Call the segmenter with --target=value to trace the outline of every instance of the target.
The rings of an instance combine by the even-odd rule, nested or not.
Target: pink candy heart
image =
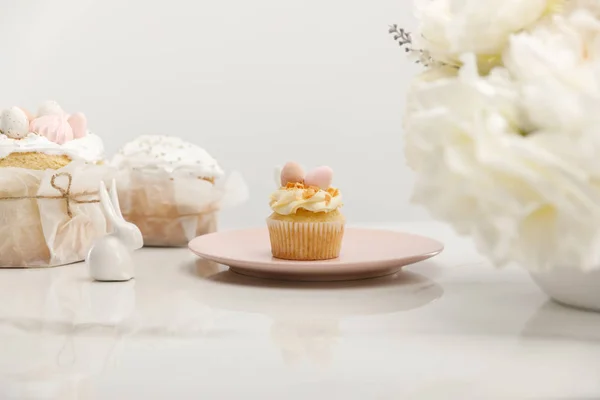
[[[322,166],[314,169],[308,172],[304,178],[304,182],[306,186],[316,186],[323,190],[327,190],[330,186],[332,182],[333,176],[333,172],[331,168],[327,166]]]

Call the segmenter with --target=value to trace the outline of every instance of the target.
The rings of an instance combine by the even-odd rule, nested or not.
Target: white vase
[[[546,272],[532,272],[531,276],[538,286],[550,297],[554,300],[562,304],[574,307],[600,312],[600,270],[586,272],[571,268],[559,268]]]

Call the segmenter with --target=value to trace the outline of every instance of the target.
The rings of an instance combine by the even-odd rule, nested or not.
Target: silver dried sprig
[[[400,47],[404,48],[405,52],[417,57],[416,58],[416,63],[422,64],[426,67],[443,64],[433,59],[428,51],[419,49],[413,47],[412,34],[403,28],[399,28],[397,24],[392,24],[394,25],[390,25],[388,32],[393,35],[394,40],[398,43]]]
[[[407,45],[410,45],[407,47],[405,47],[405,51],[408,52],[412,50],[412,34],[404,29],[403,28],[399,28],[397,24],[394,24],[389,26],[389,33],[394,35],[394,40],[397,41],[400,47]]]

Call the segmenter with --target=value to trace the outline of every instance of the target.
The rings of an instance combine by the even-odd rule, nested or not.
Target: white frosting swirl
[[[156,135],[142,135],[133,141],[126,144],[112,160],[112,164],[118,168],[132,168],[150,171],[165,171],[169,173],[178,172],[190,173],[207,178],[217,178],[225,174],[216,161],[202,148],[176,137]]]
[[[302,209],[313,212],[330,212],[335,210],[342,206],[342,197],[339,193],[335,196],[331,196],[327,191],[319,190],[309,198],[304,198],[305,192],[310,189],[294,188],[280,188],[271,195],[271,201],[270,205],[273,211],[281,215],[286,215],[295,214],[297,210]]]
[[[88,162],[96,162],[101,161],[104,157],[104,148],[102,140],[96,135],[88,132],[86,136],[81,138],[69,141],[61,145],[53,142],[42,136],[32,133],[21,139],[14,139],[0,133],[0,158],[4,158],[13,153],[22,152],[37,152],[52,155],[66,155],[73,160],[82,160]]]

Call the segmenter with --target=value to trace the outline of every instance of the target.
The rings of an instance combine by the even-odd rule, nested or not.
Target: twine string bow
[[[55,174],[51,177],[50,184],[52,188],[58,191],[61,195],[51,196],[41,196],[43,195],[29,196],[0,197],[0,200],[11,200],[34,199],[65,199],[66,203],[66,211],[69,218],[73,218],[72,203],[79,204],[99,203],[101,201],[97,198],[93,199],[88,199],[88,197],[98,195],[98,191],[89,192],[89,191],[73,194],[71,193],[72,181],[73,179],[71,174],[67,172],[63,172]],[[67,185],[65,189],[56,182],[56,179],[63,176],[67,177]]]
[[[85,191],[81,193],[73,195],[71,194],[72,178],[73,180],[71,173],[63,172],[53,175],[50,183],[52,187],[61,193],[61,197],[57,198],[64,198],[66,202],[67,215],[72,218],[71,202],[78,204],[98,203],[100,199],[88,199],[84,200],[78,198],[80,197],[88,197],[94,195],[98,195],[97,191],[93,192],[89,192]],[[56,178],[61,176],[67,176],[67,188],[65,189],[56,184]]]

